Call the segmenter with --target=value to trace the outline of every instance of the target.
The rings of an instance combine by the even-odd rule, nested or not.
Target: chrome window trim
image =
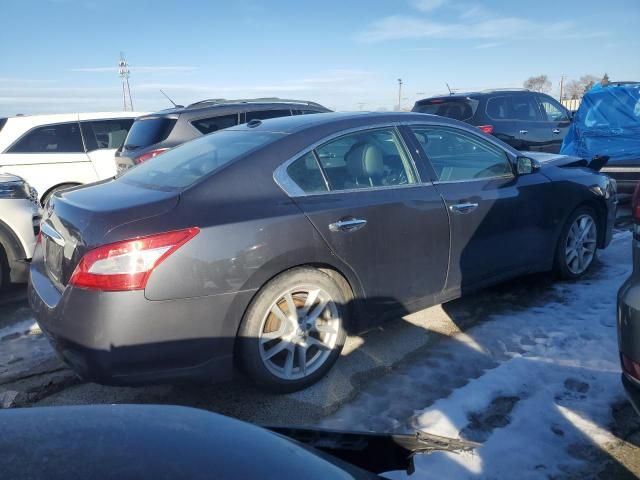
[[[385,122],[350,128],[332,134],[306,147],[285,161],[274,170],[273,177],[275,182],[288,197],[295,198],[322,195],[349,193],[411,187],[424,186],[425,184],[421,179],[411,151],[407,146],[401,133],[397,127],[400,125],[415,123],[416,124],[425,124],[418,122],[396,122]],[[315,154],[315,149],[333,140],[356,132],[372,130],[378,130],[384,128],[393,129],[401,144],[401,148],[404,149],[417,182],[409,184],[356,188],[358,189],[334,190],[330,190],[323,192],[306,193],[288,176],[287,169],[292,163],[311,152],[313,152],[317,163],[319,160]]]
[[[453,180],[433,181],[433,185],[446,184],[465,183],[483,181],[505,179],[515,179],[517,175],[513,174],[507,175],[503,175],[487,177],[469,179],[457,180]]]

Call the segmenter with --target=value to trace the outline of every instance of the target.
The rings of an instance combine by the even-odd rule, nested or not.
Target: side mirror
[[[530,158],[521,156],[517,158],[517,171],[518,175],[524,175],[533,173],[539,169],[539,166],[536,161]]]

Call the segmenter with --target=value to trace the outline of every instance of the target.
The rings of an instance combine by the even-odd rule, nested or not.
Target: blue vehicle
[[[640,82],[616,82],[603,86],[598,84],[586,93],[564,140],[560,153],[590,159],[598,156],[610,158],[602,170],[617,181],[619,193],[631,194],[640,179]]]

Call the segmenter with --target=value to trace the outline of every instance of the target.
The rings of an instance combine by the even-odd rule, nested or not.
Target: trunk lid
[[[109,233],[120,225],[146,219],[166,213],[175,208],[179,200],[179,192],[158,190],[130,184],[115,179],[89,186],[75,188],[56,193],[48,202],[42,220],[42,246],[45,270],[48,276],[59,289],[64,289],[78,262],[87,251],[99,245],[118,240],[111,237],[106,243],[104,239]]]

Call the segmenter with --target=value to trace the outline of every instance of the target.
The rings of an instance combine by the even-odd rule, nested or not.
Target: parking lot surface
[[[241,377],[232,383],[217,385],[158,385],[134,388],[100,386],[79,381],[58,361],[34,322],[19,290],[3,300],[0,316],[0,399],[13,406],[103,403],[158,403],[186,405],[215,411],[260,424],[318,425],[347,430],[410,431],[418,428],[440,435],[466,438],[483,444],[474,454],[437,453],[416,458],[418,478],[454,478],[501,477],[507,472],[520,471],[528,478],[633,478],[640,473],[640,423],[625,401],[619,378],[615,326],[615,292],[630,270],[630,233],[619,232],[587,278],[577,282],[557,282],[549,275],[530,276],[404,317],[363,335],[350,338],[338,364],[324,380],[304,391],[281,396],[260,392]]]

